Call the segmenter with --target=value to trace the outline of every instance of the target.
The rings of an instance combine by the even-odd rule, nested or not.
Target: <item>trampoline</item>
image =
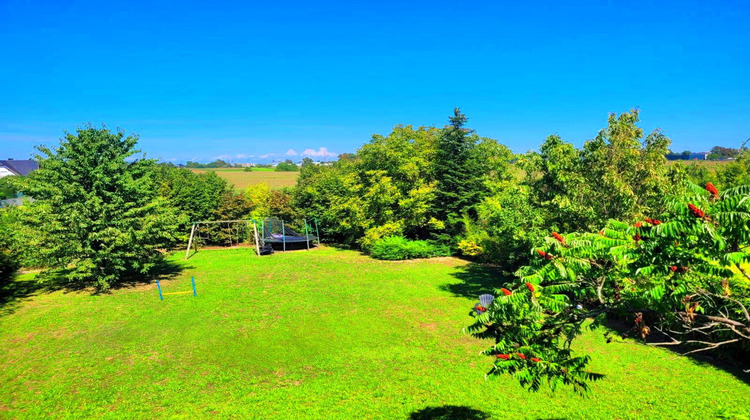
[[[312,233],[317,231],[317,226],[313,226],[304,221],[301,229],[304,233],[298,231],[289,226],[281,219],[265,219],[261,221],[262,227],[262,235],[261,242],[264,244],[281,244],[286,251],[286,244],[295,244],[306,243],[308,248],[313,244],[319,243],[319,237]]]

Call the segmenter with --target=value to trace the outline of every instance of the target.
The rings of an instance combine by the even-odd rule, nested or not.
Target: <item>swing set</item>
[[[244,239],[252,241],[257,255],[262,256],[261,249],[266,249],[274,245],[281,246],[282,251],[287,251],[287,245],[305,243],[309,251],[310,243],[320,245],[320,237],[318,228],[317,219],[313,219],[314,224],[308,223],[307,219],[303,219],[302,226],[295,225],[291,226],[282,219],[275,218],[259,219],[252,219],[209,221],[193,222],[191,229],[185,259],[189,259],[191,251],[194,247],[196,253],[201,244],[205,244],[212,234],[217,231],[225,236],[230,247],[240,246]]]

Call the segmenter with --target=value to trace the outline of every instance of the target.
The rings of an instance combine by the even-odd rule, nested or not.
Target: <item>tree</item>
[[[156,169],[156,180],[159,186],[158,191],[176,210],[181,222],[176,228],[175,234],[181,241],[187,242],[189,234],[189,228],[193,222],[213,220],[216,211],[222,203],[222,199],[233,189],[225,180],[212,171],[208,171],[204,173],[196,173],[188,169],[159,165]]]
[[[11,208],[0,208],[0,285],[12,275],[20,266],[18,251],[19,246],[16,233],[16,228],[18,224],[14,216],[15,209]]]
[[[210,220],[227,221],[247,219],[251,211],[251,204],[244,194],[230,190],[225,192],[221,198],[219,206],[214,211]],[[231,246],[236,242],[240,242],[247,239],[247,230],[245,225],[234,223],[218,223],[208,225],[207,230],[207,239],[210,243]]]
[[[511,374],[524,386],[537,391],[545,381],[553,388],[560,384],[569,384],[579,391],[587,391],[589,382],[602,376],[588,370],[589,355],[574,355],[570,345],[592,318],[594,328],[609,316],[627,320],[632,327],[624,335],[646,341],[653,338],[649,345],[674,346],[688,354],[750,344],[750,276],[746,271],[750,256],[745,250],[750,242],[750,186],[737,187],[721,193],[710,183],[704,189],[690,184],[683,194],[667,199],[668,205],[663,213],[646,218],[634,224],[611,220],[601,232],[561,235],[555,232],[533,251],[535,258],[530,265],[519,270],[517,279],[496,290],[497,297],[469,329],[476,336],[493,340],[495,344],[484,353],[495,358],[490,375]]]
[[[308,157],[304,157],[301,164],[301,168],[303,168],[307,166],[314,165],[314,161],[310,158]]]
[[[477,139],[472,136],[473,131],[464,127],[467,121],[467,117],[456,108],[448,126],[443,129],[437,143],[434,165],[434,174],[437,181],[436,192],[436,202],[441,204],[436,209],[437,218],[446,221],[448,234],[454,236],[460,234],[462,230],[461,217],[470,210],[478,201],[484,189],[481,182],[481,174],[477,174],[472,164],[472,152]]]
[[[112,132],[104,127],[100,129],[89,126],[79,127],[75,134],[67,133],[56,148],[38,146],[40,169],[32,173],[21,187],[22,192],[35,198],[33,218],[27,221],[41,232],[47,242],[37,250],[47,257],[52,266],[46,275],[86,286],[94,286],[101,290],[105,290],[131,276],[147,274],[163,259],[159,250],[170,246],[174,241],[174,230],[179,221],[169,203],[159,196],[155,176],[155,161],[142,158],[131,159],[139,152],[135,149],[138,140],[137,136],[125,136],[123,131]]]
[[[405,235],[411,238],[425,238],[441,228],[441,223],[433,218],[434,194],[435,185],[431,164],[440,131],[436,128],[403,126],[399,125],[387,136],[373,135],[371,141],[358,150],[357,154],[348,159],[342,159],[329,166],[307,166],[302,169],[294,195],[294,204],[302,210],[302,217],[309,219],[317,218],[323,237],[351,245],[358,245],[366,249],[382,236]]]
[[[230,168],[233,166],[232,165],[223,160],[219,159],[217,160],[209,163],[204,166],[206,168]]]
[[[299,171],[299,169],[297,165],[292,162],[292,161],[287,159],[283,162],[281,162],[276,166],[275,171],[280,172],[294,172]]]
[[[660,131],[656,130],[644,138],[643,130],[637,126],[639,119],[639,110],[619,114],[610,114],[607,125],[595,138],[586,142],[580,151],[557,136],[549,136],[538,153],[532,153],[522,159],[521,166],[527,174],[525,183],[531,187],[532,200],[546,216],[550,228],[564,232],[598,229],[609,219],[634,220],[646,214],[662,212],[664,197],[683,185],[685,176],[680,166],[671,167],[667,165],[665,156],[670,140]]]
[[[0,200],[11,198],[16,198],[16,190],[14,185],[15,183],[13,179],[16,176],[7,176],[0,179]]]
[[[711,149],[709,154],[708,159],[713,160],[723,160],[728,159],[735,158],[745,149],[744,145],[739,149],[716,146]]]

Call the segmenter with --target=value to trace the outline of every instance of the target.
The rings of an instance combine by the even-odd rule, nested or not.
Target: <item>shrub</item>
[[[395,237],[403,234],[403,223],[399,222],[387,222],[382,225],[366,230],[364,237],[359,240],[361,246],[364,251],[369,252],[375,243],[381,240],[385,237]]]
[[[275,169],[276,172],[295,172],[299,171],[299,167],[290,160],[285,161],[278,164],[277,165]]]
[[[10,210],[6,209],[0,208],[0,283],[18,269],[20,265],[15,250],[17,244],[14,235],[14,227],[10,215]]]
[[[421,240],[410,240],[400,236],[390,236],[375,241],[371,248],[371,255],[375,258],[385,260],[402,260],[420,258],[427,258],[450,255],[450,248],[445,245],[440,245]]]

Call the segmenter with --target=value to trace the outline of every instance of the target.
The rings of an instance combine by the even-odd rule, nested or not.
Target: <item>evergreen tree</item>
[[[37,147],[41,154],[36,156],[41,168],[32,174],[22,186],[22,192],[35,198],[33,220],[26,221],[38,229],[45,242],[39,249],[51,263],[53,271],[46,273],[77,284],[105,290],[130,276],[148,273],[162,257],[160,250],[170,245],[174,241],[173,233],[178,221],[174,211],[163,198],[159,197],[154,175],[155,162],[144,158],[131,160],[136,153],[137,136],[127,136],[121,131],[114,133],[105,128],[87,126],[77,129],[76,135],[68,133],[57,148]]]
[[[464,214],[470,211],[477,202],[482,188],[478,175],[473,169],[472,152],[476,140],[472,130],[463,127],[468,120],[457,107],[454,111],[454,116],[450,117],[450,124],[443,129],[438,141],[434,167],[437,184],[436,198],[437,207],[436,211],[438,218],[447,222],[447,234],[454,235],[461,233],[462,228],[461,219]]]

